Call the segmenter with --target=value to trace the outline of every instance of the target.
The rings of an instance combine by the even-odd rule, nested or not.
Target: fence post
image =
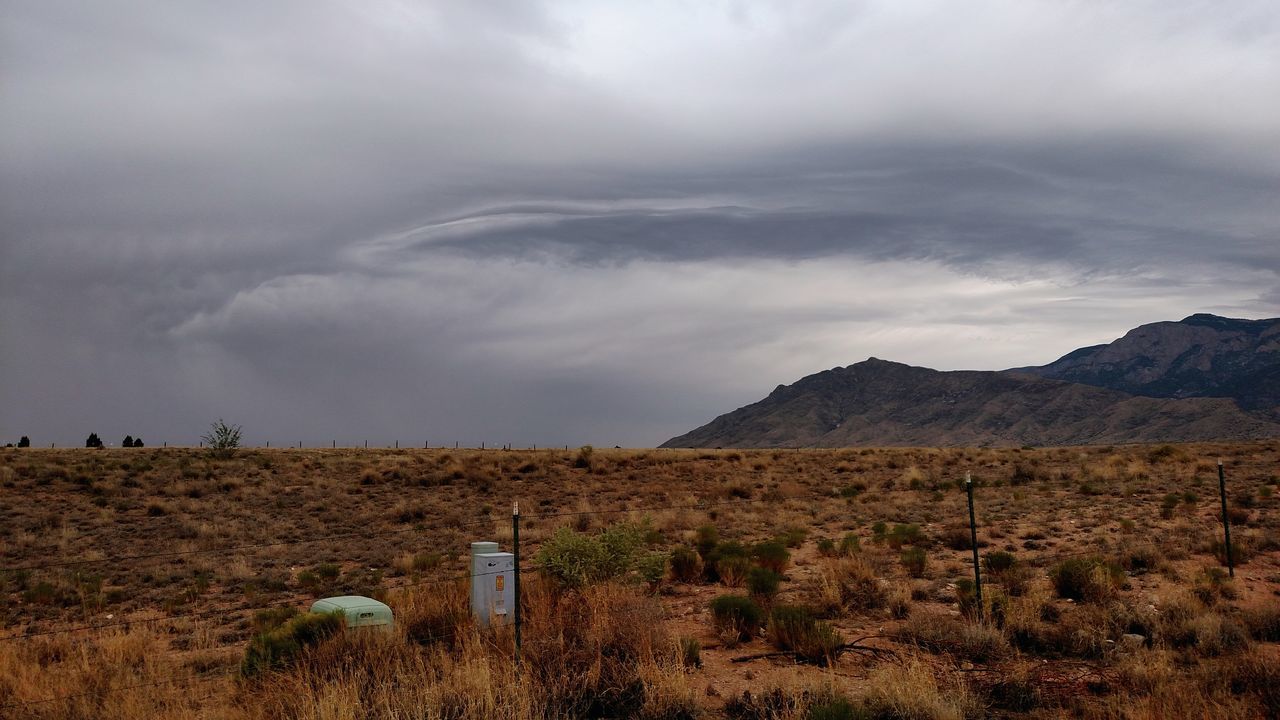
[[[1225,476],[1222,458],[1218,458],[1218,473],[1220,485],[1220,492],[1222,520],[1224,530],[1225,548],[1229,577],[1234,578],[1234,561],[1231,541],[1226,492],[1225,489]]]
[[[515,661],[518,666],[521,660],[521,603],[520,570],[519,516],[519,506],[518,500],[513,502],[512,515],[513,547],[514,571],[513,577],[514,605],[514,627]]]
[[[967,494],[971,536],[971,540],[978,618],[982,620],[984,613],[980,569],[973,496],[973,486],[971,473],[967,472],[965,482]]]

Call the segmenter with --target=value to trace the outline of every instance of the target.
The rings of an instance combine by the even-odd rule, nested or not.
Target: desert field
[[[243,449],[224,459],[199,449],[0,449],[0,717],[9,718],[671,718],[1062,718],[1277,717],[1280,703],[1280,441],[1250,443],[1006,449],[670,450],[487,450]],[[518,662],[511,627],[483,631],[469,617],[469,543],[490,540],[512,549],[512,503],[519,501],[524,623]],[[344,630],[304,612],[317,598],[348,594],[378,597],[396,612],[394,632]],[[1227,575],[1216,466],[1223,459],[1236,574]],[[977,599],[964,476],[971,472],[983,595]]]

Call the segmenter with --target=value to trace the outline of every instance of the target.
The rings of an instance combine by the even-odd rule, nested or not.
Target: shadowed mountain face
[[[1161,322],[1140,326],[1112,343],[1079,349],[1046,366],[1021,368],[1011,371],[1119,390],[1137,395],[1168,398],[1227,397],[1235,399],[1243,409],[1265,412],[1274,419],[1280,419],[1280,318],[1261,320],[1242,320],[1197,313],[1179,322]]]
[[[767,447],[877,445],[1055,445],[1193,441],[1280,437],[1280,423],[1269,411],[1275,408],[1277,365],[1278,321],[1240,321],[1197,314],[1180,323],[1157,323],[1139,328],[1112,344],[1079,350],[1048,366],[1001,372],[979,371],[943,372],[874,359],[814,374],[788,386],[780,386],[765,399],[719,417],[704,426],[668,441],[662,447]],[[1070,382],[1043,376],[1058,373],[1091,379]],[[1101,386],[1103,380],[1128,388],[1146,388],[1146,393]],[[1247,412],[1238,402],[1260,411]]]

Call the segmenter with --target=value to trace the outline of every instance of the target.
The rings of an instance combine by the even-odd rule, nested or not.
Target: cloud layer
[[[47,3],[0,9],[0,213],[0,436],[70,444],[91,431],[189,443],[217,416],[243,423],[251,442],[655,444],[806,373],[874,356],[944,368],[993,368],[1045,362],[1080,345],[1106,342],[1133,325],[1203,311],[1258,318],[1280,312],[1280,217],[1274,211],[1280,155],[1280,14],[1272,3],[804,3],[602,4],[216,3]]]

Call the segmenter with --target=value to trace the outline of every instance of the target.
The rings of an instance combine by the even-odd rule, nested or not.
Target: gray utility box
[[[385,604],[371,598],[360,596],[342,596],[317,600],[309,610],[314,613],[327,613],[342,612],[347,628],[368,627],[379,627],[390,630],[393,626],[393,616],[391,608]]]
[[[511,622],[511,615],[514,611],[515,598],[513,585],[515,565],[513,553],[504,552],[480,552],[472,555],[471,601],[473,614],[481,628],[488,628],[491,624],[504,625]]]

